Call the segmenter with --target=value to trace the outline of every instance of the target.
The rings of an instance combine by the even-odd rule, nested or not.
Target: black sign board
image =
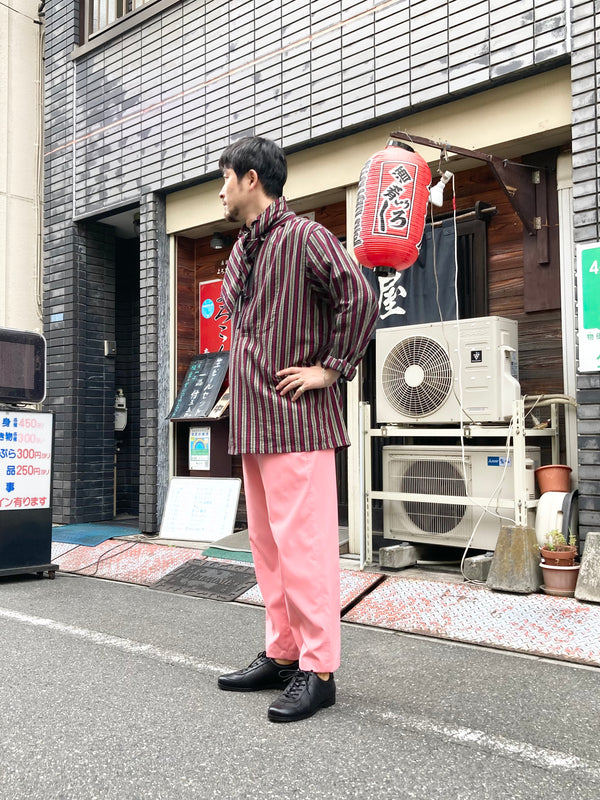
[[[207,417],[218,399],[228,368],[229,352],[219,352],[195,356],[192,360],[181,388],[169,416],[171,420],[194,419],[201,419]]]

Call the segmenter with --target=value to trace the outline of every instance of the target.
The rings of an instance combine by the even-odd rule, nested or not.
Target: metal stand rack
[[[371,428],[371,408],[369,403],[360,403],[361,449],[362,476],[364,505],[362,517],[360,564],[362,568],[373,563],[373,531],[372,500],[409,500],[419,502],[432,503],[432,495],[383,491],[375,491],[372,487],[372,442],[373,438],[408,437],[458,438],[462,435],[469,442],[484,438],[500,438],[512,443],[514,491],[514,501],[494,501],[498,507],[510,509],[514,514],[516,526],[526,526],[528,510],[537,506],[538,500],[529,498],[525,479],[526,439],[540,437],[551,438],[552,463],[559,463],[559,420],[556,404],[550,404],[550,426],[543,429],[526,429],[525,424],[524,398],[513,401],[513,415],[510,425],[500,425],[464,424],[462,428],[432,428],[401,425],[386,425],[379,428]],[[482,506],[489,502],[489,498],[449,496],[443,499],[451,504]]]

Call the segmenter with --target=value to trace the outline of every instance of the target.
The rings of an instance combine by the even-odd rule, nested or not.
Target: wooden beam
[[[548,225],[547,202],[547,177],[545,169],[517,163],[483,152],[451,145],[445,142],[437,142],[421,136],[413,136],[401,131],[395,131],[390,134],[393,138],[426,146],[439,150],[444,154],[451,153],[486,162],[499,182],[528,234],[536,237],[538,263],[548,263]]]

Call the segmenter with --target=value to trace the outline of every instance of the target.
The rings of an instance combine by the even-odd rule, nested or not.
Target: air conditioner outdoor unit
[[[471,547],[493,551],[501,526],[510,524],[508,517],[514,519],[514,508],[497,507],[497,500],[514,501],[513,449],[504,447],[464,447],[464,464],[461,446],[438,447],[429,445],[407,446],[387,446],[383,448],[383,490],[411,495],[431,496],[431,500],[422,498],[391,500],[383,500],[384,537],[414,542],[461,547],[466,545],[480,517]],[[526,447],[526,474],[522,477],[525,482],[527,499],[535,499],[534,471],[540,464],[540,447]],[[469,505],[460,501],[461,496],[477,499],[479,505]],[[534,511],[529,510],[528,525],[535,526]],[[499,519],[498,513],[504,516],[504,520]]]
[[[520,397],[517,358],[517,321],[493,316],[454,321],[381,329],[376,332],[377,422],[391,424],[442,424],[463,422],[501,422],[511,418],[513,401]]]

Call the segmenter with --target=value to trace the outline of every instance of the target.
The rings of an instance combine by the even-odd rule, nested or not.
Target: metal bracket
[[[502,187],[512,206],[529,234],[536,237],[538,262],[543,265],[549,262],[547,187],[547,173],[544,169],[514,162],[490,154],[451,145],[445,142],[436,142],[425,137],[415,136],[399,131],[392,131],[390,137],[434,148],[445,154],[451,153],[479,160],[487,163]]]

